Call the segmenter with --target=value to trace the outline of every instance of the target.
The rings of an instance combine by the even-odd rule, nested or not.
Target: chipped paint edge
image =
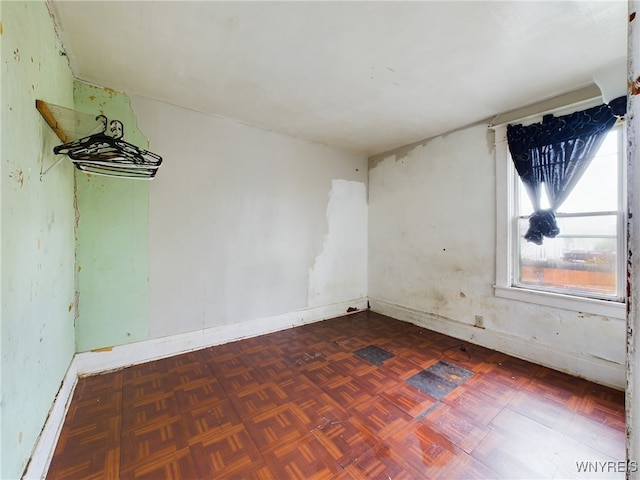
[[[516,120],[521,121],[525,118],[539,115],[544,112],[560,109],[564,109],[569,105],[579,104],[591,101],[596,98],[600,98],[600,91],[596,84],[590,84],[582,88],[545,99],[532,104],[499,114],[493,117],[486,118],[415,142],[372,155],[368,156],[368,167],[370,171],[387,158],[394,156],[398,160],[406,157],[417,148],[425,146],[436,139],[480,125],[486,125],[492,129]]]

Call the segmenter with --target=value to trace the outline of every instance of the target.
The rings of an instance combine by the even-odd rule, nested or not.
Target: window
[[[513,248],[513,285],[523,287],[597,298],[621,300],[623,282],[620,259],[624,254],[624,249],[619,240],[624,237],[621,188],[619,180],[623,155],[622,127],[618,126],[609,132],[598,152],[577,184],[556,214],[560,235],[545,240],[542,246],[525,241],[524,235],[529,225],[528,219],[533,210],[520,179],[516,176],[516,212],[513,223],[515,244]],[[547,195],[543,194],[543,208],[550,208],[545,203]]]
[[[556,238],[545,238],[541,246],[525,240],[524,235],[529,226],[529,217],[533,210],[531,202],[511,160],[506,142],[506,127],[496,127],[496,149],[498,218],[496,295],[498,296],[619,318],[624,318],[625,312],[624,300],[626,247],[625,143],[625,125],[618,124],[609,133],[585,172],[556,213],[556,218],[560,233]],[[543,185],[542,208],[548,208],[548,199]]]

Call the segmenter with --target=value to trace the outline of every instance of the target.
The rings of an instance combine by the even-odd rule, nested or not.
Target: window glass
[[[519,284],[525,284],[613,296],[617,294],[617,215],[608,215],[604,216],[591,216],[558,218],[558,225],[562,233],[554,239],[545,239],[543,245],[539,246],[526,241],[523,237],[528,227],[528,219],[519,219],[518,235],[520,251],[519,274]]]
[[[600,149],[569,196],[560,207],[559,212],[574,213],[588,211],[614,211],[618,209],[618,180],[619,170],[618,153],[620,128],[614,128],[606,137]]]
[[[620,237],[625,235],[622,217],[619,213],[622,207],[619,178],[622,155],[622,128],[616,127],[608,135],[586,171],[557,213],[557,222],[561,233],[555,238],[546,238],[541,246],[525,241],[524,236],[529,226],[528,217],[533,211],[531,203],[520,180],[516,189],[516,206],[518,210],[514,224],[516,244],[514,250],[516,258],[513,267],[513,282],[517,286],[599,298],[616,298],[621,297]],[[543,193],[542,208],[548,208],[548,203]]]

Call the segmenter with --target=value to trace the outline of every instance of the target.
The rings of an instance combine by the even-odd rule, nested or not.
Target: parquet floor
[[[374,479],[613,478],[625,478],[620,468],[595,463],[625,461],[623,393],[370,312],[360,313],[202,350],[79,380],[48,474],[48,479],[338,479]],[[443,361],[445,369],[462,367],[468,374],[447,373],[456,382],[430,395],[409,382],[418,373],[423,380],[433,378],[422,371]],[[353,353],[371,345],[383,350],[389,358],[371,361]],[[578,471],[590,467],[590,475]]]

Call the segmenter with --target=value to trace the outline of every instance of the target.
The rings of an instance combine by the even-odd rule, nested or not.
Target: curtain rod
[[[578,107],[591,102],[602,102],[600,89],[594,84],[579,89],[521,108],[496,115],[490,123],[488,128],[497,129],[515,121],[519,123],[538,117],[544,114],[555,113],[573,107]]]

